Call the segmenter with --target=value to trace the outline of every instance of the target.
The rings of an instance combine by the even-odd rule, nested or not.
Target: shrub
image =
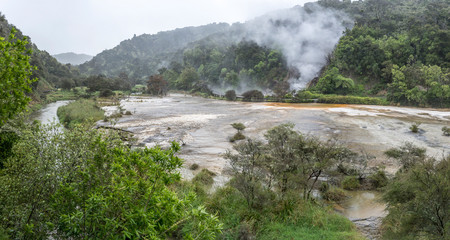
[[[237,130],[239,132],[245,129],[246,128],[244,124],[240,123],[232,123],[231,126]]]
[[[225,97],[228,101],[235,101],[236,99],[236,94],[234,90],[228,90],[227,92],[226,90]]]
[[[385,187],[388,183],[388,179],[384,171],[380,170],[375,173],[371,175],[368,177],[371,183],[374,188],[378,188]]]
[[[261,91],[255,90],[251,90],[244,93],[243,94],[243,101],[247,101],[254,102],[262,101],[264,100],[264,96]]]
[[[195,184],[199,184],[203,186],[210,186],[214,183],[214,179],[213,178],[216,174],[212,172],[207,169],[202,169],[192,180],[193,183]]]
[[[450,136],[450,128],[446,127],[443,127],[442,130],[444,136]]]
[[[326,200],[331,201],[336,201],[336,202],[344,200],[347,197],[343,189],[335,187],[332,187],[322,193],[322,197]]]
[[[191,165],[189,169],[194,171],[198,169],[199,167],[200,166],[196,163],[195,163]]]
[[[242,140],[246,138],[245,135],[244,136],[241,132],[237,132],[231,139],[230,137],[230,142],[234,142],[240,140]]]
[[[419,130],[420,123],[415,123],[411,125],[409,129],[414,133],[418,133],[420,129]]]
[[[112,90],[108,89],[103,89],[102,91],[101,89],[99,96],[102,97],[109,97],[114,95],[114,92]]]
[[[358,177],[354,176],[347,176],[342,180],[341,184],[344,189],[348,190],[352,190],[356,189],[360,187],[360,183]]]

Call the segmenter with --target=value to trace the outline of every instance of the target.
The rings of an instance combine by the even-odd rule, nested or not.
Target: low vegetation
[[[399,160],[402,164],[402,168],[398,171],[393,179],[386,185],[383,198],[387,203],[388,214],[383,220],[383,237],[386,239],[416,239],[419,235],[421,239],[449,239],[450,235],[450,188],[449,184],[450,176],[450,156],[444,157],[438,160],[426,156],[424,150],[409,144],[396,151],[391,150],[387,153]]]
[[[176,238],[181,239],[216,239],[222,227],[218,218],[208,213],[203,206],[195,203],[196,199],[195,193],[189,192],[180,196],[169,187],[181,180],[178,170],[182,164],[182,160],[175,156],[180,147],[174,142],[171,147],[164,150],[157,148],[132,150],[121,141],[115,133],[77,127],[64,131],[55,131],[55,126],[43,126],[36,124],[31,126],[25,125],[16,130],[20,138],[11,149],[12,153],[6,160],[0,172],[0,236],[4,239],[158,239]]]
[[[95,101],[86,99],[80,99],[61,107],[57,111],[57,115],[61,123],[67,128],[73,128],[75,125],[80,124],[87,122],[93,123],[104,118],[104,111],[100,109],[97,105]]]
[[[420,127],[419,129],[420,123],[414,123],[410,126],[409,130],[410,128],[411,132],[416,133],[418,133],[420,129]]]

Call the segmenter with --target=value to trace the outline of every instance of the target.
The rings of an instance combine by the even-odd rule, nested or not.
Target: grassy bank
[[[79,99],[57,109],[57,115],[60,121],[65,127],[70,128],[77,124],[89,122],[91,123],[103,119],[104,111],[99,108],[94,100],[84,99]]]
[[[193,182],[185,182],[177,187],[177,191],[181,193],[192,191],[196,192],[198,204],[205,204],[209,213],[216,213],[223,225],[223,230],[219,239],[261,239],[265,240],[286,239],[314,239],[355,240],[364,239],[358,231],[351,221],[335,212],[331,207],[293,197],[286,199],[275,199],[267,200],[261,199],[262,206],[257,209],[249,209],[245,199],[237,189],[229,185],[218,189],[213,194],[207,194],[209,187],[197,181]]]

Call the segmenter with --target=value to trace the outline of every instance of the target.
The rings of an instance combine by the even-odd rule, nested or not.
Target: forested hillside
[[[78,70],[69,65],[64,65],[60,63],[47,52],[39,50],[37,46],[28,40],[30,43],[28,47],[31,48],[32,52],[30,64],[36,68],[33,72],[32,78],[37,78],[38,80],[32,84],[33,95],[32,96],[33,100],[40,100],[41,98],[45,98],[46,93],[55,87],[61,87],[64,82],[74,82],[79,75]],[[14,26],[7,21],[5,17],[0,12],[0,37],[8,38],[10,31]],[[22,39],[25,35],[16,27],[17,33],[15,34],[17,39]]]
[[[328,8],[333,8],[345,11],[355,19],[356,26],[352,30],[347,30],[330,56],[328,66],[314,89],[323,93],[383,95],[392,102],[410,105],[449,107],[450,103],[450,78],[449,74],[450,60],[450,32],[448,28],[450,19],[450,3],[444,0],[426,1],[395,0],[391,1],[376,0],[362,1],[346,1],[322,0],[318,3]]]
[[[135,36],[131,39],[122,41],[119,45],[112,49],[104,51],[96,56],[90,61],[79,66],[80,71],[87,75],[92,75],[103,74],[107,76],[118,76],[120,72],[125,72],[133,79],[144,79],[151,75],[156,73],[159,68],[166,65],[172,61],[181,61],[182,53],[180,50],[187,46],[190,42],[196,41],[206,37],[214,33],[223,31],[229,28],[229,24],[222,23],[218,24],[211,24],[199,27],[188,27],[171,31],[162,32],[153,35],[145,34],[139,36]]]

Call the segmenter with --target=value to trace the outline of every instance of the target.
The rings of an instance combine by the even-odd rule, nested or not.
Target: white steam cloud
[[[261,45],[279,49],[287,59],[288,65],[297,69],[300,74],[299,78],[291,77],[290,82],[292,91],[305,88],[307,83],[317,76],[319,72],[326,62],[326,56],[332,52],[346,28],[352,28],[352,23],[351,19],[341,12],[334,10],[323,8],[316,3],[310,3],[302,7],[298,6],[290,9],[276,11],[250,21],[245,24],[246,31],[245,38],[256,42]]]

